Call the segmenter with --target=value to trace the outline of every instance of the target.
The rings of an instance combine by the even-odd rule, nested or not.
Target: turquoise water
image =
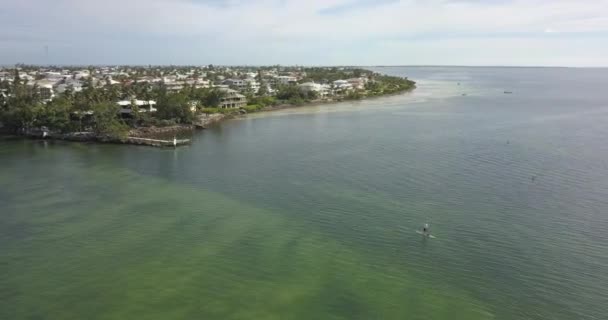
[[[604,143],[608,132],[608,69],[494,68],[380,68],[382,72],[407,76],[420,82],[414,93],[359,102],[278,111],[230,121],[196,135],[191,146],[173,149],[27,141],[0,141],[0,319],[526,319],[604,319],[608,311],[608,146]],[[413,231],[428,220],[437,239],[423,239]]]

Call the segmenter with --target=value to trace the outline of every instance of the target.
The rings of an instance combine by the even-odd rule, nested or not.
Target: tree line
[[[43,101],[38,86],[28,84],[16,75],[13,82],[4,81],[0,83],[0,121],[4,131],[16,133],[36,128],[46,127],[50,130],[62,133],[93,130],[97,134],[116,135],[124,135],[130,127],[157,125],[162,126],[177,124],[189,124],[193,122],[196,114],[192,110],[193,106],[197,111],[206,107],[215,108],[219,106],[224,93],[218,90],[209,88],[198,88],[186,85],[179,91],[169,91],[162,83],[154,84],[143,82],[127,84],[94,83],[93,79],[89,77],[84,81],[81,91],[76,92],[72,87],[68,86],[65,91],[50,101]],[[134,105],[131,106],[132,112],[129,117],[122,117],[119,112],[120,108],[116,101],[136,99],[143,100],[155,100],[157,112],[152,113],[144,112]]]

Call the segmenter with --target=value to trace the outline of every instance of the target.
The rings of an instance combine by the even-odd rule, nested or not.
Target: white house
[[[124,115],[133,113],[132,107],[133,105],[137,106],[140,112],[155,112],[158,110],[154,106],[156,105],[156,101],[151,100],[147,101],[143,100],[124,100],[116,102],[121,108],[119,113]]]
[[[19,79],[23,81],[27,80],[28,81],[32,81],[36,78],[24,72],[20,72],[19,75]]]
[[[277,76],[275,79],[278,84],[285,85],[293,84],[297,83],[297,78],[293,76]]]
[[[340,91],[347,91],[352,89],[352,85],[346,80],[334,80],[333,83],[335,90]]]
[[[252,79],[227,79],[222,82],[222,83],[231,87],[233,87],[242,92],[250,88],[254,93],[259,91],[260,85],[257,81],[256,81]]]
[[[166,83],[173,82],[177,81],[177,77],[173,75],[168,75],[170,76],[164,76],[162,79],[162,81]]]
[[[169,81],[171,82],[164,82],[164,85],[168,91],[179,91],[183,89],[183,82]]]
[[[244,88],[245,86],[245,81],[241,79],[227,79],[223,81],[222,84],[228,85],[228,86],[236,88],[240,90]]]
[[[211,84],[209,80],[195,79],[197,80],[188,80],[184,82],[196,88],[210,88],[211,86]]]
[[[76,79],[87,78],[90,76],[90,71],[88,70],[82,70],[80,71],[79,71],[74,74],[74,78]]]
[[[298,85],[299,89],[303,92],[307,93],[313,91],[322,96],[326,95],[328,91],[328,89],[327,85],[324,85],[313,82],[307,82]]]
[[[350,85],[355,89],[357,90],[361,90],[365,89],[365,85],[367,82],[367,78],[352,78],[347,80]]]
[[[75,92],[79,92],[83,90],[82,85],[83,87],[83,83],[81,81],[77,80],[70,79],[66,79],[64,82],[59,84],[55,86],[55,91],[59,93],[63,93],[65,92],[67,88],[71,87],[72,91]]]
[[[59,72],[57,72],[47,71],[43,73],[46,79],[57,81],[61,80],[65,77]]]
[[[43,80],[28,82],[28,86],[35,86],[37,89],[39,94],[42,101],[47,102],[51,101],[55,96],[55,94],[53,88],[57,81],[45,79]]]
[[[53,89],[53,85],[51,84],[44,84],[39,86],[39,91],[41,99],[45,102],[48,102],[52,100],[55,96]]]

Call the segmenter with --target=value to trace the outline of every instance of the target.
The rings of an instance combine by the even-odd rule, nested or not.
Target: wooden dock
[[[181,139],[165,140],[145,138],[135,137],[127,137],[126,142],[130,144],[143,145],[159,147],[175,147],[189,144],[191,140],[189,139]]]

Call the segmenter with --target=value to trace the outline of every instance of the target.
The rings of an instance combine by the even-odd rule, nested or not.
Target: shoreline
[[[270,112],[291,109],[295,109],[303,107],[310,107],[337,104],[349,102],[353,102],[373,100],[377,99],[397,96],[413,92],[417,87],[415,87],[409,90],[387,94],[364,97],[357,99],[353,99],[333,100],[329,101],[325,100],[321,100],[306,102],[302,104],[295,105],[289,104],[283,104],[275,106],[271,106],[265,107],[260,110],[256,112],[243,114],[244,115],[266,112]]]
[[[412,89],[394,93],[364,97],[357,99],[323,100],[311,101],[296,105],[290,104],[281,104],[273,106],[267,106],[255,112],[247,112],[243,109],[236,109],[232,112],[226,113],[203,114],[197,115],[196,120],[191,124],[180,124],[167,127],[149,127],[131,128],[128,133],[127,137],[121,138],[111,137],[103,135],[98,135],[92,132],[46,133],[39,129],[31,130],[21,133],[15,133],[3,132],[0,128],[0,141],[9,140],[26,139],[48,141],[59,141],[89,143],[116,144],[129,145],[141,145],[155,147],[176,147],[186,145],[190,143],[191,139],[177,139],[178,135],[182,136],[186,133],[191,137],[196,132],[220,124],[225,121],[239,117],[245,117],[250,114],[269,112],[305,107],[329,105],[350,102],[362,101],[401,95],[412,92],[416,87]]]

